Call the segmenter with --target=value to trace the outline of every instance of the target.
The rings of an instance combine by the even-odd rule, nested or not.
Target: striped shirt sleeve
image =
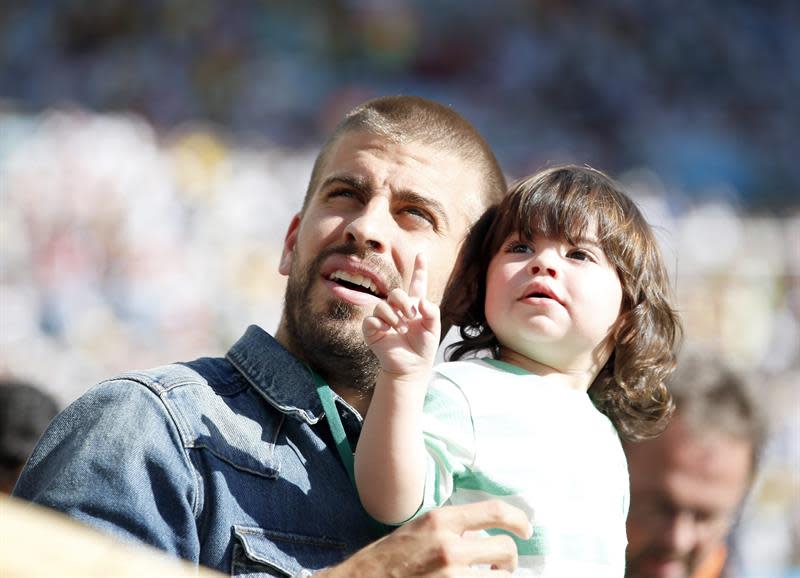
[[[459,386],[440,374],[435,372],[426,397],[423,421],[424,439],[428,455],[428,463],[426,476],[425,493],[420,513],[442,505],[449,499],[453,492],[454,479],[465,472],[473,463],[475,455],[475,434],[469,402]]]

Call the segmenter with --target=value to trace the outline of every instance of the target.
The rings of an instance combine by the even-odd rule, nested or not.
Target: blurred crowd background
[[[285,227],[300,204],[320,141],[351,105],[380,94],[419,94],[454,106],[486,136],[511,179],[558,162],[588,163],[621,179],[656,228],[673,276],[689,344],[718,347],[736,367],[752,372],[771,417],[772,435],[760,474],[737,534],[737,574],[744,578],[780,576],[800,567],[800,161],[800,4],[795,0],[707,0],[697,3],[551,0],[430,0],[246,1],[5,0],[0,13],[0,372],[36,382],[65,405],[99,380],[121,370],[222,353],[251,322],[273,331],[277,324],[285,281],[276,272]]]

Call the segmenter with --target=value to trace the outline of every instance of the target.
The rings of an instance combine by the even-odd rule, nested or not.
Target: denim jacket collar
[[[305,364],[288,351],[269,334],[258,326],[250,325],[244,334],[229,350],[226,357],[271,405],[283,413],[300,419],[310,424],[316,424],[324,413],[316,391],[316,387],[313,377]]]

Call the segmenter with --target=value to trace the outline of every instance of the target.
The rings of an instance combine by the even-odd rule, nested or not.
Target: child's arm
[[[355,462],[356,483],[362,503],[371,516],[384,523],[400,523],[410,518],[420,507],[424,493],[427,457],[422,432],[422,412],[431,369],[439,343],[440,323],[438,306],[426,300],[427,282],[426,264],[421,254],[416,259],[409,294],[399,289],[393,290],[385,301],[376,306],[373,316],[365,318],[363,325],[364,339],[382,364],[357,447]]]

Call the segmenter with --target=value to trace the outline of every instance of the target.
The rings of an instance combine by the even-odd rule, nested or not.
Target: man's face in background
[[[628,522],[627,578],[688,578],[723,545],[751,481],[753,450],[749,442],[716,432],[692,432],[677,414],[672,423],[659,438],[643,442],[626,444],[631,484],[631,504]]]

